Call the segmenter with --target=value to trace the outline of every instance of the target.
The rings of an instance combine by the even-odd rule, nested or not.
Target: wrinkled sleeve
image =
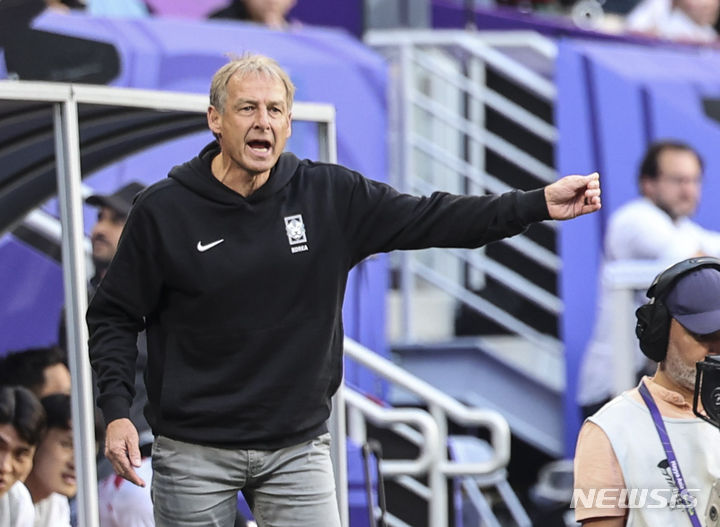
[[[129,409],[134,396],[135,364],[138,352],[137,347],[137,335],[144,327],[144,318],[156,308],[162,284],[161,271],[160,240],[152,217],[144,203],[139,200],[131,212],[120,239],[116,254],[90,303],[86,317],[89,331],[89,349],[91,364],[96,374],[99,394],[97,402],[103,412],[106,423],[119,418],[129,417]]]
[[[376,252],[434,247],[476,248],[491,242],[523,232],[532,223],[549,219],[543,188],[525,192],[517,190],[498,195],[464,196],[438,192],[424,198],[401,193],[386,184],[374,181],[353,173],[354,180],[345,218],[346,235],[350,241],[355,263]]]

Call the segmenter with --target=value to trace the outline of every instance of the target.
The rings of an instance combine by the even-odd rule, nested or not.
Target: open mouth
[[[250,148],[254,151],[260,153],[265,153],[269,152],[272,146],[270,141],[262,140],[252,140],[247,143]]]

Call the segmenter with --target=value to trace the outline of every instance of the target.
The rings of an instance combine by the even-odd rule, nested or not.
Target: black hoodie
[[[127,416],[132,394],[137,331],[147,327],[148,355],[146,416],[155,433],[194,443],[243,448],[274,449],[296,444],[324,432],[330,411],[330,399],[341,381],[343,333],[341,311],[348,273],[355,264],[375,252],[432,247],[475,247],[521,232],[529,223],[549,218],[542,189],[529,192],[514,191],[498,196],[469,197],[438,193],[428,197],[407,196],[340,166],[299,160],[291,153],[282,153],[267,182],[246,199],[221,183],[211,174],[210,161],[220,152],[217,143],[211,143],[194,160],[172,169],[168,178],[148,188],[138,197],[128,219],[116,255],[90,305],[87,317],[90,333],[90,354],[100,390],[98,401],[107,422]]]

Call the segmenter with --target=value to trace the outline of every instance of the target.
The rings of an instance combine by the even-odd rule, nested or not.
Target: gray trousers
[[[330,434],[324,434],[310,441],[274,451],[256,450],[231,450],[187,443],[160,436],[154,442],[152,456],[153,477],[151,489],[156,527],[181,527],[200,526],[233,527],[237,508],[237,493],[242,490],[259,527],[339,527],[340,523],[335,491],[335,484],[330,455]]]

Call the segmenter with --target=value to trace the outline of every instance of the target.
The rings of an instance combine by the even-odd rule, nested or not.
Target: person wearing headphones
[[[693,407],[697,363],[712,355],[720,354],[720,258],[698,257],[681,261],[657,276],[647,292],[650,302],[638,308],[636,332],[642,353],[659,364],[653,377],[643,377],[639,386],[616,397],[587,419],[579,433],[574,461],[575,487],[573,502],[577,522],[595,527],[636,526],[699,526],[707,524],[703,518],[714,483],[720,476],[720,434],[717,429],[694,414]]]

